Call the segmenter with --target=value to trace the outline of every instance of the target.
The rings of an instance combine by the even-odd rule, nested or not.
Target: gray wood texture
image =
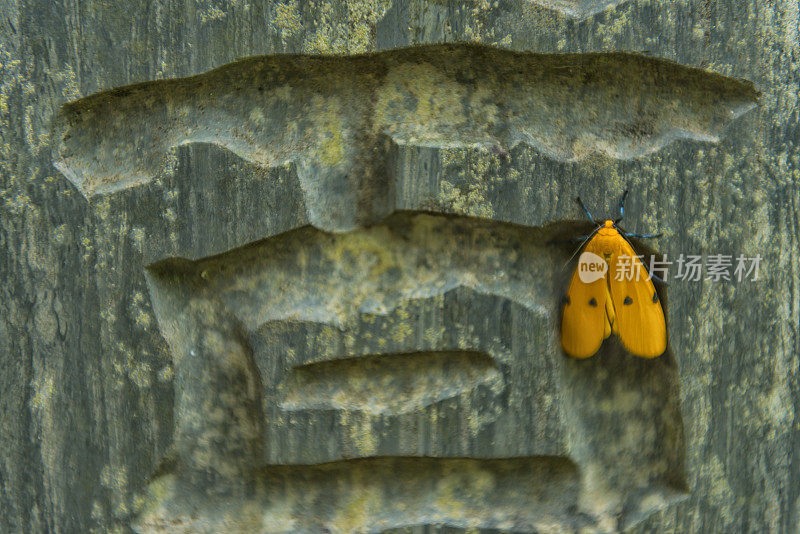
[[[150,0],[146,2],[4,0],[0,2],[0,532],[797,532],[800,527],[800,185],[800,16],[796,0],[710,1],[631,0],[367,1]],[[659,292],[668,318],[669,349],[655,360],[636,359],[611,338],[591,360],[568,359],[558,345],[559,304],[568,280],[573,245],[557,243],[592,229],[573,199],[580,194],[597,217],[612,216],[624,189],[630,190],[625,225],[631,232],[664,231],[661,239],[635,244],[641,253],[762,256],[758,280],[673,281]]]

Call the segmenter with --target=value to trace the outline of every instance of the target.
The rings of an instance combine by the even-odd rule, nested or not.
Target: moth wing
[[[586,358],[595,354],[605,338],[610,335],[611,329],[606,311],[608,291],[607,282],[608,270],[604,277],[589,283],[582,282],[579,275],[579,265],[574,270],[564,302],[562,313],[561,332],[561,343],[564,350],[568,355],[578,358]],[[591,241],[584,250],[591,251]]]
[[[611,258],[609,277],[610,292],[616,318],[614,328],[624,347],[633,354],[645,358],[653,358],[665,353],[667,340],[665,319],[660,300],[646,269],[628,242],[620,235],[619,253]],[[623,270],[625,274],[632,274],[629,281],[626,275],[617,280],[621,261],[620,256],[628,256],[632,263],[625,266]]]

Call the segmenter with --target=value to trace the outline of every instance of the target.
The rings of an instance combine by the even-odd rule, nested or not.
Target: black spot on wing
[[[591,298],[590,302],[589,300],[589,305],[593,307],[597,307],[597,302],[595,298]]]
[[[633,303],[633,301],[631,297],[630,296],[626,296],[623,302],[624,305],[629,305]]]

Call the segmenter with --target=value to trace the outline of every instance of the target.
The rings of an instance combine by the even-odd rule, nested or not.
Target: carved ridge
[[[525,518],[517,493],[503,493],[503,488],[521,488],[526,509],[561,484],[569,483],[570,505],[561,497],[543,509],[547,524],[568,530],[574,526],[630,526],[685,497],[684,440],[677,391],[677,368],[671,352],[653,362],[632,358],[612,343],[591,361],[572,361],[553,353],[556,338],[549,333],[549,310],[557,295],[531,291],[563,259],[561,253],[544,245],[555,229],[529,228],[461,217],[402,212],[371,227],[335,235],[308,226],[219,255],[194,261],[171,259],[149,266],[147,276],[156,318],[172,350],[175,369],[175,469],[152,483],[150,508],[139,516],[142,532],[173,521],[215,523],[219,515],[191,516],[191,510],[214,509],[205,490],[191,498],[191,487],[210,488],[222,495],[249,487],[247,500],[231,499],[232,507],[243,505],[263,511],[258,520],[272,527],[285,519],[285,532],[320,532],[322,523],[333,532],[365,532],[423,524],[446,524],[459,528],[497,528],[526,532],[542,531],[543,524]],[[378,480],[406,476],[396,495],[362,509],[355,524],[324,516],[326,510],[343,510],[366,494],[380,498]],[[542,457],[573,468],[571,476],[509,478],[504,463],[515,456],[517,471],[534,471]],[[635,417],[644,430],[617,443],[595,438],[594,428],[628,424]],[[497,505],[474,507],[471,480],[491,481]],[[332,507],[302,500],[328,485],[325,494],[342,498]],[[416,502],[433,506],[417,518],[391,513],[391,505],[420,510]],[[436,480],[454,480],[460,468],[469,474],[469,481],[442,486]],[[499,447],[480,448],[476,436],[496,437]],[[500,410],[482,410],[478,401],[489,396]],[[291,510],[283,515],[270,504],[281,501]],[[460,444],[444,438],[456,431]],[[396,445],[383,437],[404,436]],[[239,531],[264,530],[243,524]],[[345,291],[328,296],[325,287]],[[381,376],[397,381],[387,386]],[[527,429],[516,435],[518,423]]]
[[[256,474],[259,481],[244,507],[260,510],[249,527],[254,531],[309,533],[327,532],[346,533],[381,532],[388,529],[428,525],[445,525],[457,528],[500,528],[520,532],[538,532],[555,523],[577,527],[593,525],[593,518],[574,513],[579,506],[580,482],[578,469],[569,459],[561,457],[539,457],[494,459],[403,457],[378,457],[310,465],[270,466]],[[220,516],[237,517],[236,511],[220,514],[205,510],[242,506],[235,500],[210,506],[212,499],[183,484],[179,478],[168,475],[156,480],[144,509],[139,515],[135,528],[139,532],[155,532],[180,524],[185,530],[221,530]],[[298,496],[303,504],[287,509],[283,506],[286,494]],[[336,505],[319,508],[313,500],[323,494]],[[389,491],[379,481],[394,480]],[[223,530],[230,531],[232,523],[229,519]],[[237,532],[247,530],[241,522]]]
[[[493,359],[485,353],[460,351],[456,352],[438,351],[407,354],[384,354],[315,362],[294,367],[285,386],[284,399],[280,404],[281,408],[292,411],[322,409],[356,411],[374,415],[392,415],[408,412],[461,394],[483,385],[503,380]]]
[[[600,54],[531,54],[473,45],[457,44],[420,47],[349,57],[281,55],[247,59],[189,78],[144,83],[96,94],[65,105],[54,121],[54,165],[88,198],[150,181],[170,163],[166,160],[173,147],[198,141],[218,145],[251,162],[268,167],[295,163],[312,224],[331,229],[349,229],[360,219],[358,214],[336,217],[314,212],[320,205],[339,212],[354,208],[380,217],[393,208],[387,198],[392,187],[385,168],[386,139],[398,144],[440,147],[483,147],[489,150],[506,150],[520,144],[530,146],[557,161],[577,161],[597,152],[620,160],[643,157],[679,139],[718,142],[728,124],[756,105],[757,93],[749,83],[650,57],[624,53]]]
[[[532,3],[558,12],[566,16],[577,19],[585,19],[602,12],[613,9],[622,4],[626,3],[629,0],[531,0]]]

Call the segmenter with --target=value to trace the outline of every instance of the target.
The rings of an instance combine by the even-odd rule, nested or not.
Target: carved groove
[[[494,366],[492,359],[487,354],[464,352],[439,352],[396,355],[382,355],[317,362],[300,366],[294,369],[286,387],[287,393],[280,407],[289,410],[324,409],[337,409],[389,415],[403,413],[450,398],[455,397],[480,385],[500,380],[501,376]]]
[[[574,161],[598,152],[612,159],[632,159],[652,153],[678,139],[718,142],[728,123],[756,105],[756,93],[751,84],[653,58],[621,53],[542,55],[467,45],[434,45],[353,57],[277,56],[248,59],[190,78],[145,83],[101,93],[65,105],[55,122],[53,163],[87,197],[144,183],[171,166],[169,154],[177,146],[196,143],[216,144],[251,162],[270,167],[294,163],[312,224],[329,229],[350,229],[360,220],[374,220],[391,212],[391,184],[386,171],[387,138],[396,144],[438,147],[482,147],[495,151],[509,150],[519,144],[531,146],[556,161]],[[344,211],[351,205],[357,206],[361,214],[331,218],[323,208]]]

